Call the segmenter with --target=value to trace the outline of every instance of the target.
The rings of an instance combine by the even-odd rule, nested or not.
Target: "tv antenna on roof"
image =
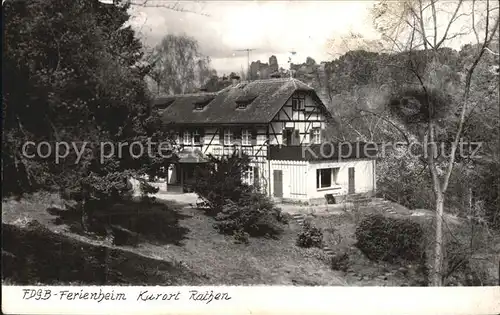
[[[289,52],[290,56],[289,56],[288,60],[290,71],[289,69],[290,79],[293,78],[292,61],[292,56],[294,56],[298,53],[294,50],[290,51]]]
[[[234,51],[246,51],[247,53],[247,80],[250,80],[250,52],[257,49],[251,48],[248,48],[244,49],[239,49]]]

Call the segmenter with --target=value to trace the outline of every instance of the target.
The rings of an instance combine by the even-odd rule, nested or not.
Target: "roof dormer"
[[[208,97],[204,98],[198,100],[194,102],[194,110],[196,111],[200,111],[204,109],[215,97],[213,96],[206,96]]]
[[[238,97],[235,101],[238,109],[244,109],[254,101],[257,97],[256,95],[245,95]]]

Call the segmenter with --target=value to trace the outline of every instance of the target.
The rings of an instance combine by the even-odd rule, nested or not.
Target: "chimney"
[[[233,86],[237,85],[240,81],[240,77],[237,75],[233,75],[229,78],[231,78],[232,84]]]

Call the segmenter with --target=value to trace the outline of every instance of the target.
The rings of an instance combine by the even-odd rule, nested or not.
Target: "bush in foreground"
[[[297,243],[296,241],[297,246],[306,248],[315,247],[321,248],[323,241],[323,234],[322,230],[314,226],[308,221],[304,221],[303,230],[298,234]]]
[[[251,192],[243,195],[237,202],[229,201],[223,206],[222,211],[217,214],[216,219],[217,221],[214,226],[220,233],[233,235],[241,242],[247,243],[246,239],[250,236],[257,237],[261,236],[272,237],[278,236],[283,230],[283,225],[287,223],[287,217],[282,214],[281,209],[276,207],[272,201],[264,194],[257,192]]]
[[[234,236],[238,243],[248,243],[248,238],[262,236],[276,238],[283,230],[283,225],[288,223],[289,217],[283,214],[275,205],[269,197],[259,192],[258,187],[243,182],[242,177],[249,168],[249,159],[247,155],[240,156],[236,153],[229,157],[217,158],[210,155],[210,162],[196,170],[196,182],[192,186],[193,190],[203,199],[207,201],[209,206],[207,212],[215,217],[217,221],[214,226],[220,233]]]
[[[391,218],[378,214],[374,215],[370,215],[363,219],[357,227],[355,234],[357,241],[356,246],[370,259],[376,261],[386,261],[391,263],[400,261],[419,262],[425,262],[425,252],[424,233],[422,228],[419,223],[407,219]]]
[[[202,167],[196,168],[196,180],[190,184],[190,188],[203,199],[209,202],[210,208],[206,211],[212,215],[216,215],[220,212],[223,212],[225,206],[231,201],[235,203],[240,203],[240,199],[242,199],[254,190],[252,186],[245,184],[242,179],[243,174],[249,167],[249,158],[245,154],[241,157],[236,153],[231,156],[219,158],[209,155],[209,162]]]
[[[350,264],[349,258],[349,254],[345,251],[336,254],[330,257],[329,262],[331,269],[337,271],[341,271],[346,272],[349,268],[349,262]]]

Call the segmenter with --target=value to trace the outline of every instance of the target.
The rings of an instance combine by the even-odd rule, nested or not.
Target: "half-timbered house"
[[[375,160],[370,157],[352,154],[339,157],[339,152],[324,150],[331,147],[322,145],[326,139],[324,130],[331,115],[313,88],[294,78],[276,78],[246,82],[235,82],[230,86],[216,93],[205,93],[189,94],[158,98],[154,103],[161,111],[162,119],[166,127],[176,134],[177,143],[181,148],[178,163],[171,166],[166,181],[166,189],[172,191],[182,191],[185,183],[194,173],[193,171],[197,164],[206,162],[205,157],[209,154],[216,156],[230,155],[236,150],[243,152],[251,157],[251,168],[246,172],[244,180],[249,184],[258,183],[262,190],[271,196],[282,199],[309,201],[324,200],[325,195],[344,196],[350,193],[372,193],[375,189]]]

